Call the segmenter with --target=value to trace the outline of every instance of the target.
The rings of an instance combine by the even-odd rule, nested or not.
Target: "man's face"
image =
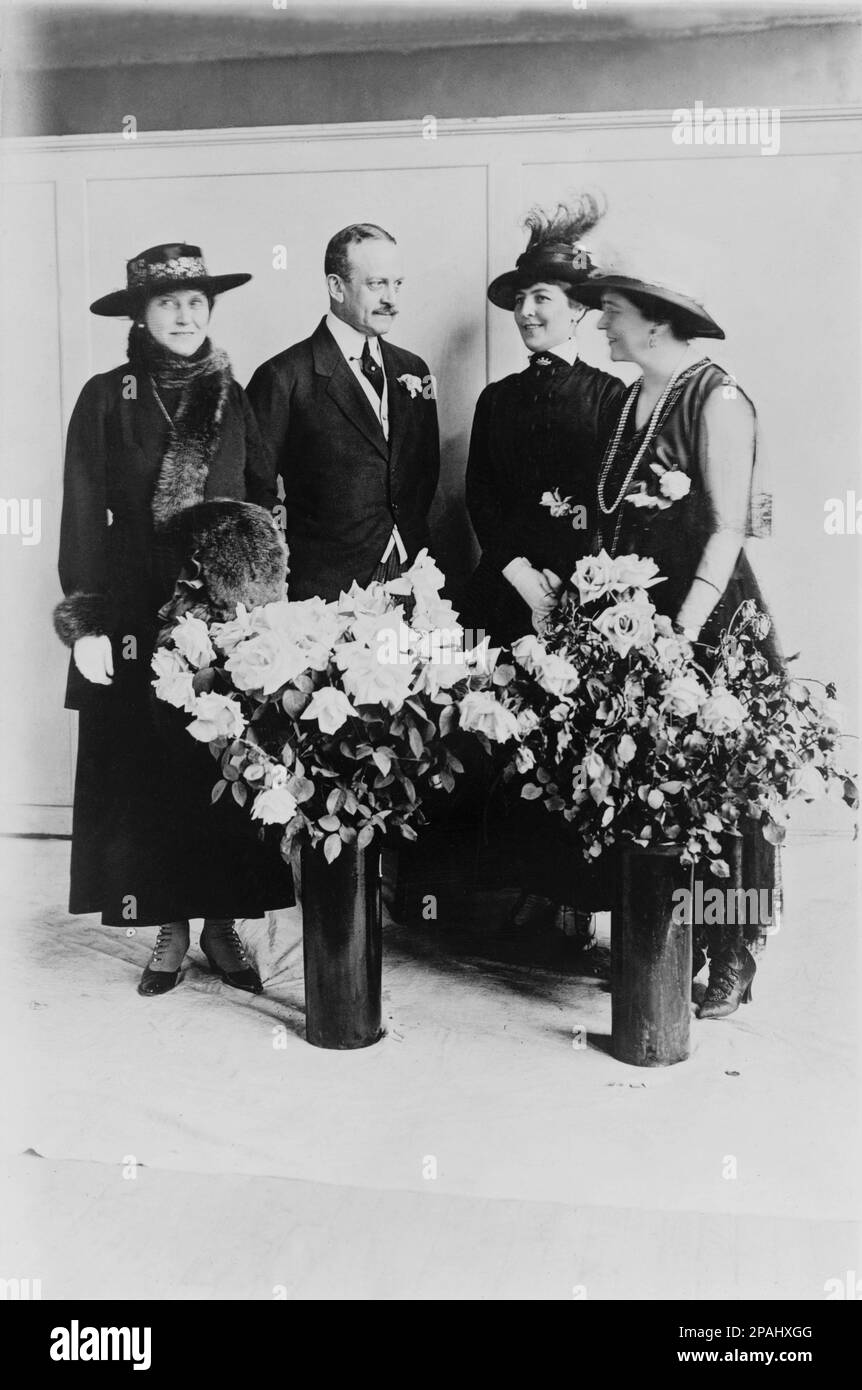
[[[347,279],[332,275],[327,278],[333,313],[360,332],[370,336],[382,335],[389,332],[397,315],[403,278],[399,248],[388,240],[368,239],[348,248],[350,271]]]

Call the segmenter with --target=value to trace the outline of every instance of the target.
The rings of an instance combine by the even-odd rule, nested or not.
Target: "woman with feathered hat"
[[[724,339],[724,331],[696,299],[666,283],[664,275],[643,266],[630,258],[593,276],[579,291],[584,302],[603,311],[598,326],[607,334],[612,360],[637,364],[642,374],[625,392],[602,463],[595,494],[598,522],[594,546],[613,555],[633,553],[654,559],[664,580],[651,591],[651,600],[695,646],[696,658],[707,667],[717,638],[742,603],[751,599],[765,612],[766,606],[743,546],[747,537],[770,535],[771,503],[758,457],[756,410],[734,379],[696,346],[697,339]],[[709,962],[708,984],[697,1013],[702,1020],[725,1017],[750,998],[756,951],[767,931],[777,930],[780,911],[780,867],[775,848],[764,839],[759,826],[752,822],[727,855],[731,868],[730,889],[767,891],[773,907],[772,922],[742,927],[701,927],[695,932],[694,976]],[[774,670],[783,660],[773,628],[764,641],[764,652]]]
[[[257,993],[263,988],[234,929],[234,921],[294,902],[291,876],[273,847],[260,841],[243,811],[226,797],[212,807],[213,759],[185,735],[165,738],[152,696],[152,659],[160,607],[170,598],[182,564],[192,553],[209,558],[212,589],[228,612],[238,598],[261,603],[284,595],[286,554],[270,513],[276,502],[274,473],[243,390],[233,377],[228,359],[207,337],[215,297],[250,280],[249,274],[210,275],[197,245],[165,244],[147,249],[127,263],[127,286],[92,303],[94,314],[132,318],[127,362],[86,382],[73,413],[67,437],[59,569],[64,598],[55,611],[55,628],[72,653],[65,706],[79,712],[71,871],[70,912],[101,912],[103,924],[128,928],[159,926],[157,943],[138,987],[144,995],[161,994],[175,986],[189,942],[189,917],[206,918],[200,943],[210,963],[227,983]]]
[[[485,387],[475,411],[466,475],[466,503],[482,554],[460,604],[463,626],[487,631],[494,644],[507,644],[533,630],[554,605],[561,582],[590,549],[598,467],[624,392],[622,381],[584,362],[579,356],[575,330],[586,310],[578,295],[593,266],[584,240],[604,214],[600,198],[586,192],[549,212],[535,207],[524,221],[530,237],[514,268],[495,278],[486,292],[493,305],[510,312],[530,357],[528,368]],[[567,871],[576,856],[562,854],[542,823],[523,835],[522,895],[510,920],[515,931],[539,928],[552,922],[576,939],[588,935],[587,868]],[[557,495],[577,506],[576,525],[559,521],[548,504]]]

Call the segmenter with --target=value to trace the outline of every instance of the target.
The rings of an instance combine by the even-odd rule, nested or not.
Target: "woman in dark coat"
[[[170,597],[192,538],[184,522],[206,498],[233,498],[270,510],[276,503],[274,474],[245,394],[233,377],[227,357],[207,337],[214,297],[250,279],[249,275],[209,276],[199,247],[177,244],[152,247],[127,264],[127,289],[107,295],[90,306],[95,314],[133,317],[126,363],[87,382],[75,407],[67,436],[59,572],[65,597],[54,612],[57,632],[72,651],[65,706],[80,712],[73,826],[70,907],[72,913],[100,912],[105,926],[159,926],[158,942],[138,988],[144,994],[164,993],[175,985],[189,942],[189,917],[206,918],[200,943],[212,967],[230,984],[259,993],[262,987],[234,929],[234,920],[293,903],[291,875],[272,846],[261,841],[244,812],[228,798],[210,806],[215,766],[207,750],[169,722],[175,712],[155,706],[151,665],[160,608]],[[260,593],[268,599],[283,596],[283,566],[280,585],[274,572]],[[251,527],[265,545],[272,519],[261,512]]]
[[[743,547],[747,536],[770,535],[770,500],[756,468],[756,416],[753,404],[730,376],[692,344],[698,338],[724,338],[724,332],[699,303],[681,293],[634,275],[597,275],[582,292],[585,302],[603,309],[599,325],[607,335],[613,360],[635,362],[643,374],[627,391],[603,462],[597,490],[598,525],[595,546],[613,556],[630,553],[653,559],[665,581],[650,591],[651,600],[695,646],[696,657],[707,668],[719,635],[745,600],[753,600],[764,613],[767,608]],[[701,1018],[723,1018],[750,997],[756,950],[767,932],[777,930],[780,911],[780,867],[775,847],[765,841],[758,823],[751,821],[740,839],[727,845],[733,889],[768,891],[773,921],[746,926],[695,928],[694,974],[709,960],[709,982],[697,1014]],[[770,665],[776,670],[784,660],[773,628],[763,644]],[[659,486],[656,470],[670,472],[674,486]]]
[[[490,634],[493,645],[507,645],[537,627],[554,605],[560,585],[590,548],[595,519],[595,490],[598,467],[624,392],[623,382],[579,359],[575,331],[586,310],[577,296],[593,265],[582,242],[604,211],[591,195],[583,195],[574,206],[560,204],[551,216],[536,208],[526,218],[530,242],[513,269],[494,279],[487,292],[494,306],[513,312],[515,324],[531,357],[526,369],[487,386],[477,401],[466,474],[466,502],[483,553],[460,604],[462,625]],[[543,812],[521,802],[521,897],[510,920],[515,931],[542,927],[552,921],[576,941],[590,942],[590,907],[605,905],[595,901],[596,876]],[[568,525],[553,514],[554,494],[580,508]]]

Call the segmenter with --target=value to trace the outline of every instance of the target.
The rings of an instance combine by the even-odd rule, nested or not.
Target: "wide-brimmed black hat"
[[[133,317],[141,302],[168,289],[201,288],[213,296],[246,283],[253,277],[247,273],[212,276],[208,273],[200,246],[180,243],[152,246],[127,262],[127,285],[125,289],[112,292],[98,299],[90,305],[90,311],[97,315]]]
[[[586,281],[593,267],[589,254],[584,247],[559,243],[555,245],[547,245],[532,251],[528,249],[517,258],[515,268],[496,277],[488,288],[487,294],[490,301],[496,306],[510,311],[514,309],[517,293],[535,284],[545,282],[564,282],[574,286]]]
[[[576,287],[586,280],[593,269],[593,262],[581,239],[591,231],[604,214],[606,201],[601,193],[582,192],[557,205],[553,212],[534,206],[523,223],[530,233],[526,249],[517,259],[515,268],[496,277],[486,291],[490,302],[503,309],[513,311],[518,292],[540,282],[559,282]]]
[[[608,273],[594,272],[578,290],[578,300],[592,308],[602,308],[602,295],[615,290],[629,298],[640,307],[639,296],[647,296],[667,306],[670,311],[669,317],[681,334],[693,337],[724,339],[726,334],[702,305],[690,297],[661,285],[630,276]]]

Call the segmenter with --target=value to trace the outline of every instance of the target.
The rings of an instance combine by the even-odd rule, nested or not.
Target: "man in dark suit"
[[[393,236],[372,223],[347,226],[329,241],[324,266],[331,307],[312,335],[258,367],[248,387],[248,396],[284,484],[287,539],[290,553],[290,598],[300,599],[318,595],[331,601],[355,579],[363,586],[373,578],[393,578],[429,543],[428,514],[439,476],[439,441],[434,380],[422,358],[382,341],[396,320],[402,283],[399,253]]]

